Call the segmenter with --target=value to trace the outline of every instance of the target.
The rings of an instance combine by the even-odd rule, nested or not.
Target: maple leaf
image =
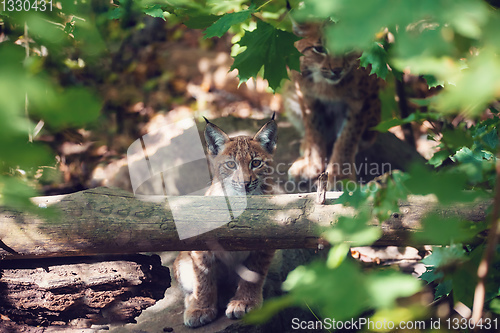
[[[222,37],[229,29],[233,25],[242,23],[250,18],[251,14],[255,12],[255,5],[252,4],[248,9],[237,12],[224,14],[224,15],[220,17],[217,21],[205,30],[205,39],[213,37]]]
[[[375,73],[379,78],[385,79],[388,73],[387,62],[387,58],[388,58],[386,50],[378,43],[375,42],[370,49],[364,51],[360,58],[360,62],[361,66],[366,67],[371,64],[371,70],[370,75]]]
[[[240,81],[246,82],[250,77],[256,77],[263,66],[263,78],[267,80],[271,89],[274,91],[279,87],[282,79],[288,79],[287,67],[296,70],[300,70],[300,64],[299,59],[301,55],[294,46],[294,42],[299,39],[294,34],[278,29],[262,21],[258,21],[256,30],[250,31],[246,31],[245,34],[238,43],[241,46],[247,48],[242,52],[234,57],[234,62],[230,70],[238,69]]]

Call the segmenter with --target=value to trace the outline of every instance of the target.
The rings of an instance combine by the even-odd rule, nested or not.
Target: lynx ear
[[[253,138],[253,140],[257,141],[269,154],[273,154],[276,148],[277,136],[277,125],[274,119],[274,113],[272,119],[265,124],[256,134]]]
[[[298,36],[299,37],[318,37],[320,36],[321,24],[320,24],[316,22],[310,22],[304,23],[306,22],[299,23],[292,19],[292,27],[294,34]]]
[[[211,155],[215,156],[221,153],[224,149],[226,143],[230,140],[227,134],[225,133],[219,128],[215,125],[211,123],[205,118],[204,118],[207,124],[204,133],[208,151]]]

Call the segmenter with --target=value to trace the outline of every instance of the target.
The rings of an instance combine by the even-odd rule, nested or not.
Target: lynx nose
[[[242,181],[241,184],[243,186],[246,188],[248,188],[250,186],[251,182],[251,180],[250,179],[246,179]]]
[[[341,79],[341,77],[343,69],[341,68],[335,68],[331,70],[331,80],[332,80],[336,81]]]

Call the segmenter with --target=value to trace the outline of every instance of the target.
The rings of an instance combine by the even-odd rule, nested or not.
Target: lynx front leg
[[[316,180],[319,175],[324,171],[324,166],[327,156],[326,146],[324,137],[318,129],[317,122],[314,118],[315,116],[313,108],[306,104],[302,104],[302,111],[305,130],[305,134],[301,149],[303,153],[301,157],[294,162],[288,171],[289,177],[296,180],[302,179],[309,180]]]
[[[334,145],[331,157],[327,166],[328,178],[328,188],[333,190],[338,189],[339,182],[345,179],[356,181],[355,157],[358,151],[361,139],[366,127],[366,121],[363,119],[361,107],[352,110],[348,114],[343,127]]]
[[[212,322],[217,317],[217,289],[214,262],[216,260],[211,252],[203,251],[192,251],[190,252],[181,252],[174,263],[174,271],[176,277],[186,294],[185,299],[184,324],[189,327],[198,327]]]
[[[274,255],[274,251],[258,251],[254,252],[251,252],[244,264],[245,268],[240,271],[240,278],[235,295],[230,301],[227,306],[226,312],[226,316],[231,319],[238,319],[242,317],[251,310],[260,307],[263,301],[262,290],[268,270],[270,264]]]

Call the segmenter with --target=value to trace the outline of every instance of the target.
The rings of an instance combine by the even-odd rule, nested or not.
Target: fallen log
[[[339,216],[354,213],[351,209],[334,203],[340,192],[327,192],[325,203],[321,205],[316,204],[316,194],[291,194],[268,196],[233,197],[229,199],[222,197],[189,196],[173,197],[146,197],[140,198],[122,190],[103,187],[60,196],[34,198],[40,210],[48,213],[41,215],[4,209],[0,210],[0,255],[2,259],[62,256],[78,256],[96,254],[152,252],[160,251],[221,249],[230,250],[239,250],[303,248],[318,248],[321,228],[333,225]],[[471,205],[440,208],[432,196],[412,198],[400,204],[400,212],[394,213],[390,219],[380,224],[383,235],[376,245],[414,245],[408,235],[418,231],[421,218],[431,211],[437,211],[444,216],[457,215],[472,221],[483,221],[489,202],[485,201]]]

